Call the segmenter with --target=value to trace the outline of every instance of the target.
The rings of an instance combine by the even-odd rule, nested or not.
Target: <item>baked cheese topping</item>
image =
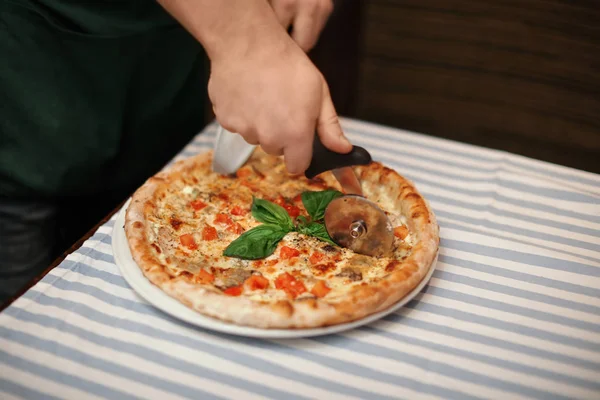
[[[261,224],[253,218],[250,212],[253,197],[266,199],[281,205],[293,219],[301,215],[308,216],[300,198],[301,192],[331,189],[340,190],[339,185],[329,173],[321,174],[322,178],[309,180],[304,177],[289,178],[281,158],[255,154],[233,177],[225,178],[216,174],[214,180],[194,175],[194,169],[156,196],[157,206],[149,216],[148,239],[158,258],[173,276],[184,275],[192,281],[233,296],[244,296],[257,301],[270,301],[289,298],[301,299],[319,297],[333,304],[356,286],[377,281],[402,266],[401,261],[407,257],[415,244],[400,210],[394,208],[396,202],[375,185],[363,185],[364,195],[379,205],[386,213],[395,228],[394,251],[392,257],[378,258],[361,255],[354,252],[296,232],[288,233],[279,243],[273,254],[261,260],[252,261],[223,256],[224,249],[244,232]]]

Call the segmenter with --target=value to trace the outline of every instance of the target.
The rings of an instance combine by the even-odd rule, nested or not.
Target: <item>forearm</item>
[[[235,59],[243,58],[262,50],[272,52],[290,45],[289,37],[278,21],[266,0],[157,0],[161,5],[191,33],[203,46],[209,58],[214,61],[225,57]]]

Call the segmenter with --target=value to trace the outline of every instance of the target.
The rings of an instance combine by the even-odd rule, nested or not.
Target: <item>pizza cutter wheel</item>
[[[350,249],[357,253],[375,257],[389,256],[393,250],[393,227],[384,211],[373,202],[364,197],[360,183],[351,166],[369,164],[372,160],[368,151],[361,147],[355,145],[350,153],[344,154],[335,153],[324,147],[317,134],[315,136],[311,163],[305,174],[306,178],[311,178],[323,172],[330,170],[341,185],[344,195],[331,201],[325,211],[324,223],[329,235],[336,244]]]
[[[325,147],[320,140],[318,134],[314,134],[313,155],[310,166],[305,173],[306,178],[311,178],[325,171],[331,171],[339,182],[345,195],[331,201],[325,212],[325,226],[331,239],[339,245],[351,249],[357,253],[377,257],[389,255],[393,249],[393,228],[385,213],[374,203],[364,197],[360,183],[351,166],[358,165],[366,165],[371,163],[372,159],[368,151],[356,145],[347,155],[333,152]],[[230,174],[235,172],[250,156],[255,147],[245,142],[242,137],[219,127],[214,153],[212,167],[215,172],[222,174]]]
[[[385,213],[371,201],[363,197],[355,195],[346,195],[335,199],[329,204],[325,212],[325,226],[332,240],[339,245],[350,249],[357,253],[377,257],[385,256],[390,254],[393,246],[393,230],[390,222]]]

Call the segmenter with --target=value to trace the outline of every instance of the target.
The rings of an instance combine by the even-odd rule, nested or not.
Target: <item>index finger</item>
[[[314,132],[313,135],[291,144],[285,147],[283,151],[286,168],[290,174],[300,174],[305,172],[309,167],[312,157],[312,149],[314,136]]]
[[[276,1],[272,1],[271,6],[277,18],[286,31],[290,26],[296,12],[295,8],[295,4],[292,4],[288,2]]]
[[[310,50],[316,43],[324,22],[319,16],[320,11],[318,5],[316,6],[307,1],[306,3],[301,3],[293,22],[293,27],[291,35],[295,42],[306,52]]]

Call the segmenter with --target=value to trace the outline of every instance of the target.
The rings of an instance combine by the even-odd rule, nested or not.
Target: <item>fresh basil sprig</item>
[[[260,198],[253,198],[253,201],[251,211],[253,217],[260,222],[277,225],[285,229],[290,230],[294,227],[293,221],[287,212],[282,206]]]
[[[316,192],[305,192],[301,194],[302,201],[311,219],[301,216],[297,217],[295,224],[285,209],[279,205],[260,198],[253,198],[251,212],[254,218],[264,223],[244,233],[228,245],[223,254],[227,256],[253,260],[267,257],[275,251],[280,240],[284,238],[287,233],[294,231],[308,236],[312,236],[331,244],[335,245],[321,220],[324,218],[325,209],[332,200],[342,195],[339,191],[331,190]]]
[[[299,225],[297,231],[308,236],[312,236],[334,245],[336,245],[332,240],[329,235],[325,227],[322,223],[314,222],[310,222],[303,226]]]
[[[289,231],[277,225],[269,224],[262,224],[244,233],[228,245],[223,254],[226,256],[252,260],[264,258],[268,256],[274,252],[279,242]]]
[[[324,191],[307,191],[302,193],[301,196],[302,201],[308,213],[313,221],[318,221],[324,218],[325,210],[331,201],[336,198],[342,195],[339,191],[333,190],[326,190]]]

